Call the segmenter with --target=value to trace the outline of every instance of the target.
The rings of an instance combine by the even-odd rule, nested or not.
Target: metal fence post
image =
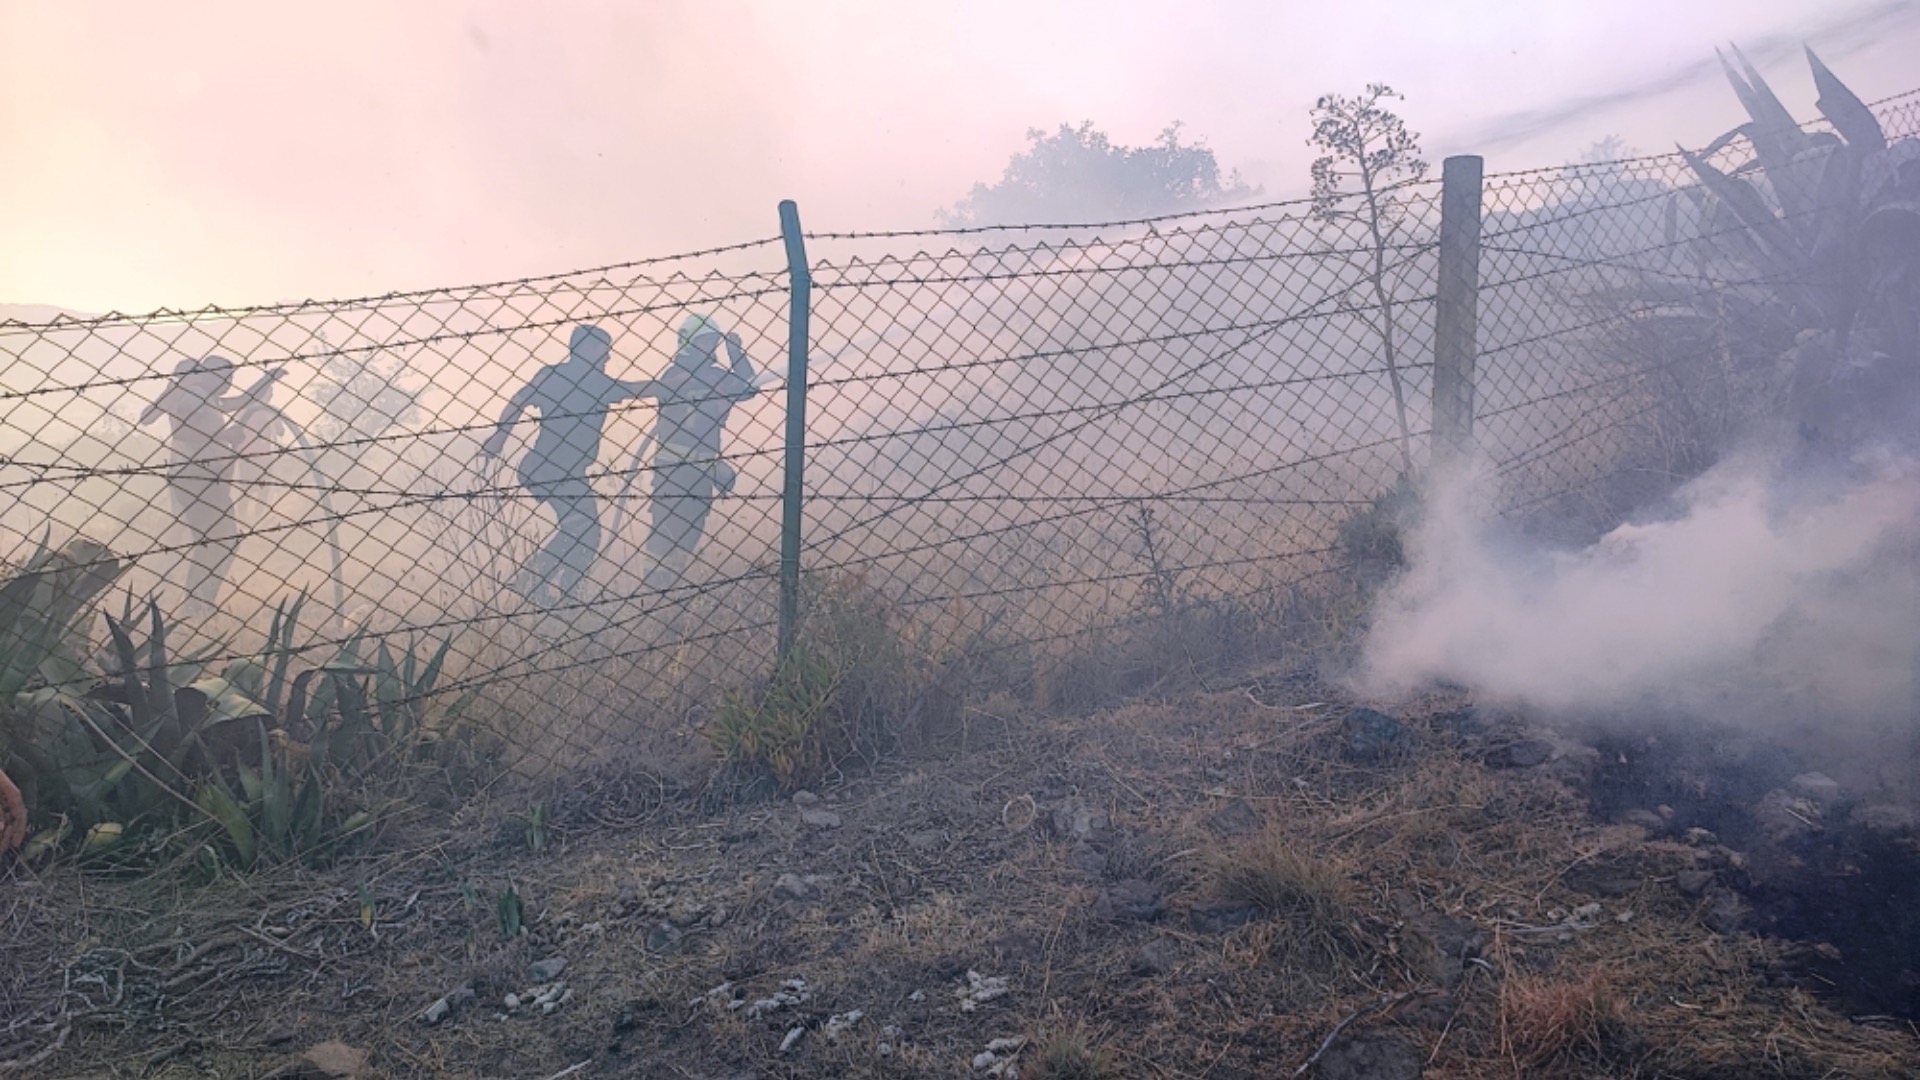
[[[783,488],[777,659],[783,662],[794,643],[799,615],[800,558],[803,486],[803,469],[805,460],[807,368],[811,282],[796,202],[784,199],[777,208],[788,261],[790,288],[790,331],[788,349],[786,432]]]
[[[1441,223],[1439,235],[1432,412],[1432,459],[1441,470],[1465,459],[1472,452],[1475,388],[1474,382],[1482,199],[1483,158],[1473,154],[1447,157],[1443,164]]]

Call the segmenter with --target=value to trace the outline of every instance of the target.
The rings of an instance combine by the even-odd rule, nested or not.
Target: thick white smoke
[[[1749,457],[1725,462],[1684,487],[1668,520],[1620,526],[1584,551],[1552,552],[1496,535],[1464,483],[1434,493],[1409,545],[1410,568],[1381,598],[1355,679],[1361,692],[1389,701],[1441,680],[1464,685],[1481,698],[1590,717],[1644,707],[1801,734],[1839,719],[1853,730],[1827,732],[1847,742],[1913,716],[1915,662],[1920,643],[1920,462],[1900,458],[1858,463],[1845,477],[1818,484],[1789,474],[1774,462]]]

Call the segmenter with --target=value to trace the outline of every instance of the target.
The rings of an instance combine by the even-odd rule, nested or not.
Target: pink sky
[[[1841,14],[1888,7],[1886,0],[1381,0],[1362,6],[1293,1],[865,0],[584,2],[335,1],[303,8],[247,3],[116,4],[13,0],[0,9],[0,236],[0,303],[42,303],[96,312],[357,295],[564,271],[774,234],[776,201],[794,197],[812,230],[922,227],[977,180],[995,179],[1030,127],[1090,119],[1121,143],[1146,143],[1174,119],[1276,199],[1306,187],[1308,109],[1317,95],[1386,80],[1409,97],[1400,110],[1437,158],[1502,116],[1653,81],[1728,42],[1805,34],[1867,99],[1920,87],[1920,4],[1904,4],[1865,35],[1815,30]],[[1627,107],[1591,112],[1489,154],[1490,169],[1558,164],[1609,133],[1646,152],[1705,142],[1743,118],[1726,86],[1713,79]],[[1789,108],[1811,115],[1813,91],[1797,57],[1766,65]]]

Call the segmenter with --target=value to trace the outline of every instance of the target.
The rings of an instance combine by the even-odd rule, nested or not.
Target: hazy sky
[[[1805,37],[1869,100],[1920,86],[1920,3],[1879,0],[1236,0],[667,0],[333,1],[310,4],[0,0],[0,303],[48,303],[94,312],[348,296],[549,273],[773,235],[777,200],[794,197],[810,230],[923,227],[976,181],[996,179],[1030,127],[1090,119],[1121,143],[1145,143],[1175,119],[1274,198],[1306,187],[1308,110],[1316,95],[1386,80],[1409,97],[1400,110],[1432,152],[1485,150],[1494,169],[1560,164],[1612,132],[1644,152],[1704,142],[1743,118],[1717,72],[1697,68],[1719,41],[1784,44]],[[1575,112],[1526,139],[1513,115],[1663,82],[1691,65],[1707,77],[1626,105]],[[1813,93],[1802,61],[1778,48],[1765,67],[1793,111],[1811,116]],[[1866,29],[1826,26],[1853,13],[1878,13]]]

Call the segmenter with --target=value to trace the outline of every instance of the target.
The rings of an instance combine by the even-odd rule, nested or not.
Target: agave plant
[[[321,855],[370,826],[380,809],[416,778],[409,770],[456,721],[466,699],[429,714],[451,642],[430,651],[380,644],[370,665],[358,662],[364,636],[350,637],[330,662],[295,672],[297,623],[305,595],[277,608],[263,651],[231,662],[216,676],[207,670],[218,643],[181,657],[170,648],[171,627],[156,603],[106,616],[107,644],[98,658],[90,655],[96,601],[120,574],[120,564],[105,547],[80,539],[56,551],[41,547],[20,572],[0,585],[0,772],[18,782],[23,806],[0,805],[0,846],[14,843],[26,813],[45,826],[27,849],[51,850],[73,836],[84,836],[81,851],[125,857],[135,837],[164,848],[158,837],[189,838],[217,862],[249,867],[261,860]]]
[[[1889,141],[1873,111],[1808,48],[1819,110],[1831,130],[1809,131],[1797,123],[1758,71],[1735,48],[1733,62],[1722,56],[1726,74],[1751,119],[1698,152],[1680,151],[1701,184],[1685,190],[1699,214],[1700,229],[1694,246],[1712,277],[1759,282],[1768,300],[1754,315],[1773,323],[1788,343],[1788,399],[1804,433],[1841,441],[1874,418],[1875,405],[1897,399],[1892,384],[1920,369],[1920,174],[1920,142]],[[1754,151],[1746,165],[1723,171],[1711,159],[1740,138]],[[1730,263],[1744,272],[1726,274]]]

